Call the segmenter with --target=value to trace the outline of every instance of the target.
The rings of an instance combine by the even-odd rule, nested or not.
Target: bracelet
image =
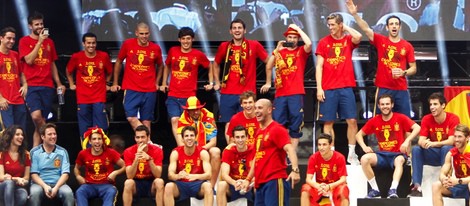
[[[251,182],[252,178],[246,177],[245,181],[246,180],[249,182]]]

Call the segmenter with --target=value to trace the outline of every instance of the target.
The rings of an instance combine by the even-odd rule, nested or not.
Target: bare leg
[[[122,194],[123,200],[123,205],[126,206],[130,206],[132,205],[133,195],[136,191],[136,188],[134,180],[130,179],[127,179],[124,184],[123,195]]]
[[[173,135],[178,146],[182,146],[183,144],[183,143],[182,139],[178,137],[177,132],[177,127],[179,118],[177,117],[172,117],[171,119],[172,131]]]
[[[227,195],[230,196],[231,196],[229,188],[229,184],[225,181],[219,181],[217,187],[216,199],[217,203],[218,206],[226,206],[227,204]]]
[[[441,182],[439,181],[437,181],[433,183],[432,188],[432,192],[433,206],[443,206],[443,196],[450,196],[451,194],[451,193],[448,189],[444,188]]]
[[[211,165],[211,173],[212,173],[210,181],[210,182],[213,188],[214,187],[216,183],[219,176],[220,164],[221,164],[220,153],[221,153],[219,148],[215,147],[213,147],[209,149],[209,152],[211,157],[210,161]]]
[[[170,182],[166,184],[164,191],[164,205],[167,206],[173,206],[175,205],[175,201],[174,200],[176,196],[177,198],[180,194],[179,190],[176,184],[172,182]]]
[[[335,135],[333,127],[334,123],[333,121],[329,122],[325,122],[323,126],[323,132],[332,136],[332,146],[334,146],[335,140]]]
[[[213,206],[213,194],[212,185],[210,183],[206,182],[205,182],[201,185],[201,189],[203,193],[204,199],[204,205],[207,206]]]
[[[375,153],[366,153],[368,154],[363,155],[361,159],[361,165],[364,173],[367,179],[368,180],[372,179],[375,175],[373,171],[372,166],[375,166],[377,163],[377,157]]]
[[[395,158],[394,163],[395,168],[394,171],[392,180],[395,181],[399,182],[402,176],[403,172],[403,165],[405,161],[404,157],[403,156],[399,156]]]
[[[151,133],[151,121],[149,120],[143,120],[141,124],[145,125],[149,130],[149,137]],[[134,129],[135,131],[135,128]]]
[[[346,119],[347,125],[348,125],[347,130],[347,132],[348,144],[355,145],[356,143],[355,135],[356,135],[358,131],[357,120],[355,119]]]
[[[155,195],[156,206],[163,206],[164,184],[164,183],[163,179],[159,178],[156,178],[153,183],[153,187],[155,187],[156,193],[155,191],[156,197]]]
[[[304,206],[310,206],[310,194],[308,192],[304,191],[301,194],[301,204],[299,205]]]
[[[297,151],[297,149],[299,142],[299,138],[292,138],[291,136],[290,141],[291,139],[291,143],[294,149],[294,151]]]
[[[33,122],[35,126],[35,130],[33,136],[33,148],[41,143],[41,139],[40,135],[39,130],[46,122],[45,118],[42,115],[42,114],[41,110],[37,110],[32,112],[31,113],[31,117]],[[25,127],[24,129],[26,129]]]
[[[134,131],[136,127],[140,125],[142,125],[142,121],[141,123],[140,120],[136,117],[127,117],[127,119],[131,126]]]

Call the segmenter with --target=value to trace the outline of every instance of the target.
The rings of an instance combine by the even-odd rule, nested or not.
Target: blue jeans
[[[6,180],[1,183],[0,184],[0,194],[4,194],[0,196],[0,197],[5,206],[22,206],[26,204],[28,198],[28,194],[26,189],[22,187],[17,186],[15,182],[11,180]]]
[[[98,197],[102,199],[103,201],[103,206],[110,206],[114,205],[114,200],[116,199],[117,193],[117,189],[111,184],[83,184],[78,188],[76,192],[77,206],[88,206],[88,201],[89,199]]]
[[[59,198],[61,201],[63,206],[73,206],[75,205],[75,201],[72,190],[68,185],[64,184],[59,188],[58,193],[55,198]],[[41,204],[42,199],[45,197],[44,190],[40,185],[33,183],[30,187],[30,198],[29,205],[32,206],[40,206]]]
[[[442,166],[445,161],[445,157],[448,152],[453,146],[446,145],[439,148],[433,148],[425,149],[419,146],[414,146],[412,149],[412,157],[411,155],[412,161],[412,182],[415,184],[420,184],[420,186],[422,182],[423,170],[423,166],[425,165],[438,166]]]

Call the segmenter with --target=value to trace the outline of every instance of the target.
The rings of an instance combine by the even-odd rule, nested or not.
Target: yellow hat
[[[187,101],[186,106],[182,106],[182,108],[187,110],[198,109],[202,108],[206,105],[205,104],[201,104],[199,100],[198,100],[196,96],[192,96],[187,99]]]

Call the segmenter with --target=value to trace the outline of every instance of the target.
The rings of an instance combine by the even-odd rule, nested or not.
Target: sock
[[[390,189],[397,189],[399,182],[397,181],[392,181]]]
[[[371,188],[377,191],[379,191],[379,190],[375,177],[371,178],[373,179],[368,180],[369,185],[370,183]]]
[[[355,149],[356,145],[354,145],[348,144],[349,152],[348,154],[355,154]]]

